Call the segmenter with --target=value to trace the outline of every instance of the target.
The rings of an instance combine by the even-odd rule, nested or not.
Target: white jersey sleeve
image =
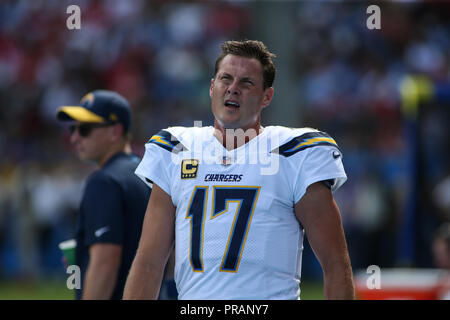
[[[172,186],[171,181],[173,181],[173,176],[174,159],[172,155],[177,153],[183,149],[183,145],[167,130],[162,130],[157,134],[152,136],[145,146],[145,152],[143,158],[134,173],[141,178],[146,184],[152,187],[154,182],[168,194],[172,196]]]
[[[304,195],[308,186],[316,182],[323,181],[327,181],[332,191],[336,191],[345,182],[347,178],[342,161],[342,154],[335,140],[324,132],[311,129],[298,129],[293,132],[297,132],[296,137],[281,146],[279,152],[291,161],[292,167],[296,167],[293,190],[294,203],[297,203]]]
[[[294,186],[294,200],[296,204],[304,195],[308,186],[316,182],[330,180],[330,187],[333,192],[337,190],[347,179],[342,162],[342,157],[341,153],[337,148],[330,146],[317,146],[306,151],[305,158],[301,167]]]

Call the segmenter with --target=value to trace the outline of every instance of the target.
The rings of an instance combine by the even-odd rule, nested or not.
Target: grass
[[[0,281],[0,300],[73,300],[74,296],[74,291],[67,289],[66,284],[64,280],[45,280],[33,283],[27,282]],[[302,282],[301,287],[301,300],[323,300],[323,292],[322,283],[308,282]]]
[[[47,280],[33,283],[27,282],[20,282],[4,281],[0,282],[0,300],[73,300],[74,296],[74,291],[67,289],[66,284],[64,280]]]
[[[322,300],[324,299],[323,290],[323,284],[320,282],[303,282],[303,280],[300,286],[301,290],[300,296],[302,301],[303,300]]]

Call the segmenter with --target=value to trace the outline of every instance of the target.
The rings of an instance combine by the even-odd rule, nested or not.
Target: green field
[[[0,282],[0,300],[73,300],[74,294],[72,290],[67,289],[65,281],[61,280],[48,280],[34,283],[24,282],[16,282],[4,281]],[[322,284],[320,283],[304,282],[301,286],[301,300],[319,300],[323,299],[323,293]]]
[[[301,290],[301,295],[300,293],[301,300],[322,300],[324,299],[323,292],[323,284],[320,282],[302,282],[300,286]]]
[[[48,280],[33,283],[27,282],[18,282],[4,281],[0,282],[0,300],[72,300],[74,296],[74,291],[67,289],[65,281]]]

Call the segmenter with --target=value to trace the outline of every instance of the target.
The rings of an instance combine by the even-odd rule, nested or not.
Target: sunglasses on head
[[[107,127],[113,125],[114,123],[109,122],[107,123],[86,123],[74,124],[69,127],[69,128],[71,135],[77,130],[80,136],[83,137],[88,137],[91,133],[93,129],[98,128]]]

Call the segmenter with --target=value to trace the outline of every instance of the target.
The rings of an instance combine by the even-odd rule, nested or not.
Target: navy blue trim
[[[176,138],[169,132],[165,130],[162,130],[159,132],[151,138],[150,139],[147,143],[152,143],[170,152],[174,152],[178,153],[178,152],[187,150],[187,148]],[[159,138],[161,141],[158,141]],[[154,138],[154,137],[158,137],[158,138]]]
[[[288,157],[293,155],[298,152],[305,150],[312,147],[323,145],[328,146],[332,146],[336,148],[340,151],[338,146],[333,143],[325,141],[321,141],[300,147],[294,150],[293,149],[300,144],[306,142],[310,139],[315,138],[328,138],[332,139],[327,133],[318,131],[319,132],[309,132],[294,138],[288,142],[276,149],[272,150],[273,153],[277,153],[283,156]]]

